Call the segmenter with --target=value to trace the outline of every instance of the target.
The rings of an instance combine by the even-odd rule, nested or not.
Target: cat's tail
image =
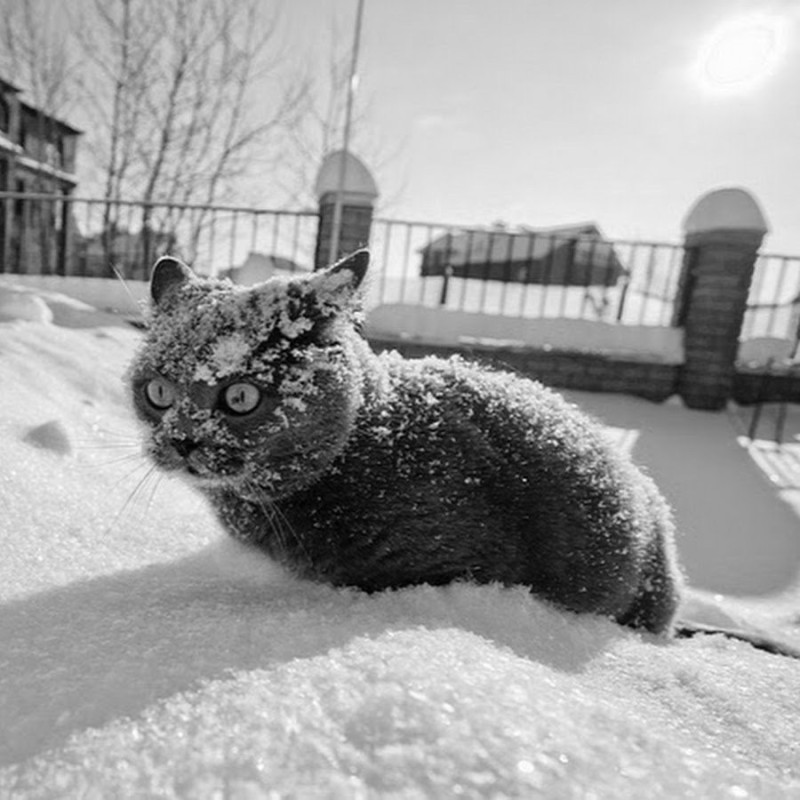
[[[800,649],[790,644],[778,640],[764,634],[747,631],[741,629],[720,627],[693,622],[678,621],[673,632],[674,638],[692,638],[699,635],[719,634],[732,639],[745,642],[758,649],[772,654],[800,659]]]

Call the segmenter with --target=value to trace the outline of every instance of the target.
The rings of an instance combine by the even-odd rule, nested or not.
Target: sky
[[[121,377],[142,334],[121,319],[44,288],[13,288],[14,275],[0,280],[0,384],[14,389],[0,394],[0,642],[0,797],[96,797],[485,797],[744,798],[796,798],[800,789],[800,675],[795,662],[716,635],[665,643],[595,616],[566,613],[534,598],[523,588],[459,585],[367,594],[292,579],[260,554],[225,537],[210,510],[186,484],[149,472]],[[764,473],[737,438],[733,418],[629,397],[575,393],[569,396],[597,415],[617,443],[648,467],[675,505],[681,528],[681,555],[694,585],[719,592],[721,578],[754,596],[746,598],[693,592],[681,615],[711,624],[764,629],[771,635],[799,646],[797,521],[800,505]],[[792,410],[792,448],[799,448],[800,417]],[[774,467],[780,454],[760,440]],[[769,593],[790,586],[780,601]]]
[[[800,4],[791,0],[673,0],[664,3],[653,0],[403,0],[365,0],[356,104],[367,111],[370,138],[383,144],[360,154],[374,170],[382,193],[378,213],[393,217],[443,223],[547,226],[593,220],[611,237],[680,241],[682,219],[699,195],[724,185],[749,188],[761,204],[771,230],[764,248],[771,252],[800,254]],[[345,43],[351,39],[357,0],[294,0],[284,6],[290,39],[297,53],[311,59],[327,52],[333,18]],[[735,30],[714,50],[709,42],[721,29],[744,18],[751,36]],[[697,69],[703,52],[707,69]],[[700,79],[710,73],[716,82]]]

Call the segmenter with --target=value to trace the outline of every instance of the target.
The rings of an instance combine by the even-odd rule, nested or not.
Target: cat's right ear
[[[308,282],[313,288],[318,300],[334,307],[343,308],[351,304],[355,295],[365,276],[370,258],[368,249],[361,249],[345,257],[326,269],[314,273],[308,278]]]
[[[168,256],[164,256],[157,261],[153,268],[150,281],[150,291],[152,300],[156,306],[161,305],[167,296],[179,287],[195,280],[195,276],[187,265],[175,258]]]
[[[353,289],[358,288],[363,281],[370,261],[370,253],[368,249],[363,248],[344,257],[325,271],[328,276],[339,275],[343,273],[350,273],[348,281],[351,285]]]

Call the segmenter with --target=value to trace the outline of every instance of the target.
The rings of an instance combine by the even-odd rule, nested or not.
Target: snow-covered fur
[[[624,624],[662,634],[671,632],[681,590],[669,508],[652,481],[604,439],[599,425],[540,383],[454,358],[407,360],[396,354],[375,355],[358,331],[359,289],[370,255],[361,250],[327,270],[291,280],[272,280],[248,289],[196,276],[180,262],[166,257],[155,266],[151,286],[153,304],[147,337],[131,368],[131,384],[136,411],[149,427],[147,453],[164,469],[180,471],[206,495],[231,535],[262,549],[302,577],[372,591],[423,583],[443,584],[459,580],[528,585],[534,593],[570,610],[606,615]]]

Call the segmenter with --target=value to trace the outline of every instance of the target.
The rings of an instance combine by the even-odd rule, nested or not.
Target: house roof
[[[569,238],[584,235],[591,235],[602,236],[601,232],[597,223],[593,221],[583,221],[585,222],[564,224],[553,226],[536,227],[522,226],[517,231],[523,233],[562,235]]]
[[[596,223],[584,223],[536,229],[528,228],[513,231],[502,228],[479,229],[443,235],[435,239],[419,251],[425,254],[436,252],[448,252],[450,264],[519,262],[542,259],[555,249],[577,239],[582,249],[598,248],[598,243],[603,243],[609,250],[609,257],[613,251],[612,244],[606,241]]]
[[[43,117],[56,125],[62,133],[73,135],[81,135],[83,131],[74,127],[65,121],[51,114],[47,113],[28,102],[21,99],[19,103],[20,109],[24,112]],[[0,92],[16,94],[25,94],[24,90],[18,86],[5,79],[0,76]]]
[[[72,126],[61,119],[45,112],[26,102],[20,102],[20,107],[23,112],[35,117],[44,119],[52,123],[63,133],[70,135],[82,135],[83,131]]]
[[[307,268],[290,259],[277,255],[251,251],[244,262],[240,265],[235,265],[230,268],[219,273],[219,277],[226,277],[231,279],[234,283],[251,284],[264,281],[276,273],[295,273],[308,272]]]
[[[18,87],[4,79],[0,77],[0,90],[5,92],[20,93],[22,90]]]
[[[12,153],[17,156],[22,155],[24,151],[21,146],[15,143],[2,132],[0,132],[0,152]]]

